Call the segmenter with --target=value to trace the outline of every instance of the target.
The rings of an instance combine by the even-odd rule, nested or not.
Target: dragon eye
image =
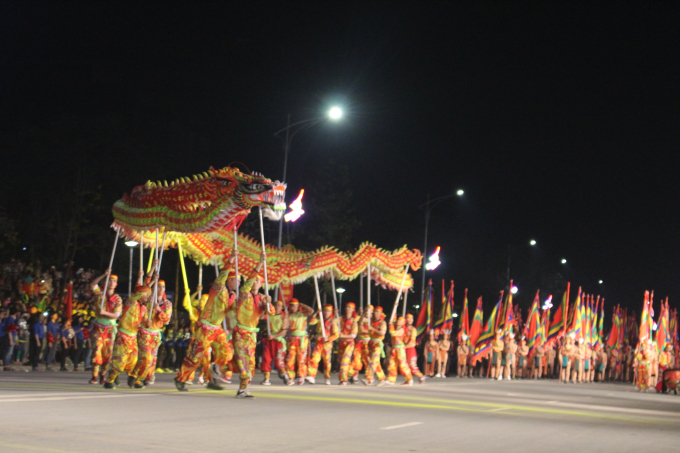
[[[224,186],[229,186],[229,181],[227,180],[220,180],[220,183]]]

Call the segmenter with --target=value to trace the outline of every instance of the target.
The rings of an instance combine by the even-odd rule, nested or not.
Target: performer
[[[664,371],[672,366],[672,348],[671,344],[667,344],[664,349],[664,350],[659,353],[658,358],[659,362],[658,375],[658,379],[655,387],[658,392],[662,392],[666,390],[666,386],[664,384],[664,378],[663,380]]]
[[[542,370],[543,372],[543,364],[542,362],[545,355],[545,351],[543,345],[537,344],[533,351],[534,358],[533,379],[539,379],[543,376]]]
[[[588,342],[585,346],[585,351],[584,374],[584,380],[588,383],[593,382],[594,376],[594,368],[591,363],[592,362],[593,352],[591,345]]]
[[[635,384],[639,392],[646,391],[650,386],[651,381],[650,370],[650,364],[651,352],[649,347],[647,338],[643,337],[640,341],[640,347],[635,359],[636,372],[635,379]]]
[[[304,304],[300,304],[298,300],[294,298],[289,302],[289,316],[290,328],[287,340],[287,346],[286,367],[289,378],[287,385],[294,385],[296,374],[296,363],[297,369],[298,385],[303,385],[305,376],[307,375],[307,361],[308,341],[307,327],[308,319],[314,312],[312,308]]]
[[[271,296],[258,293],[265,280],[259,273],[263,266],[266,258],[264,250],[260,256],[260,261],[242,286],[237,304],[236,315],[237,323],[233,333],[234,347],[237,364],[240,371],[240,383],[236,398],[254,398],[247,389],[255,370],[255,349],[257,342],[256,335],[259,330],[257,326],[260,320],[265,318],[265,310],[270,314],[275,313],[271,309]]]
[[[99,295],[101,291],[98,285],[101,280],[107,275],[109,275],[109,284],[107,288],[106,300],[102,309],[101,304],[98,300],[95,305],[95,310],[96,318],[94,323],[92,335],[93,335],[92,368],[92,377],[89,384],[97,384],[101,373],[101,378],[100,383],[104,385],[105,379],[106,369],[111,360],[116,332],[117,321],[122,312],[122,299],[115,291],[118,280],[117,276],[111,274],[111,269],[107,269],[104,274],[94,279],[91,284],[91,288],[94,294]]]
[[[462,334],[461,339],[457,348],[457,375],[459,379],[466,376],[468,356],[470,351],[468,344],[468,337],[466,334]]]
[[[557,353],[554,345],[550,345],[545,352],[545,373],[548,378],[553,378],[555,374],[555,360]]]
[[[404,376],[405,380],[404,386],[413,386],[413,379],[410,368],[407,363],[406,358],[404,339],[404,332],[405,318],[399,316],[394,323],[390,324],[389,328],[391,339],[391,348],[388,366],[388,375],[387,379],[383,384],[391,385],[395,384],[398,372]],[[423,384],[424,378],[420,376],[420,383]]]
[[[286,347],[286,338],[289,328],[289,319],[285,312],[283,312],[283,302],[279,300],[274,303],[275,313],[269,317],[271,334],[265,338],[261,370],[265,376],[262,385],[271,385],[270,376],[272,368],[271,363],[273,361],[281,379],[287,384],[289,380],[285,365]]]
[[[582,383],[583,377],[584,368],[585,352],[584,339],[580,336],[577,341],[577,345],[574,349],[574,366],[572,372],[572,382],[577,383],[575,382]]]
[[[115,388],[115,382],[119,374],[123,372],[131,372],[136,365],[138,354],[137,336],[139,327],[147,312],[145,305],[151,295],[151,287],[144,285],[137,285],[133,293],[124,303],[117,334],[115,339],[110,367],[107,373],[104,388],[109,389]],[[134,384],[134,378],[128,375],[128,384],[131,388]]]
[[[427,342],[424,348],[425,360],[425,375],[432,378],[435,377],[435,366],[437,358],[439,351],[439,342],[437,341],[438,333],[436,329],[431,329],[429,333],[429,337]]]
[[[380,362],[384,355],[384,346],[383,342],[387,329],[382,307],[378,306],[373,309],[373,318],[368,328],[369,334],[371,338],[369,342],[369,352],[368,361],[365,373],[365,378],[361,380],[364,385],[369,385],[373,384],[373,378],[375,375],[378,379],[378,384],[381,385],[385,379],[385,375],[382,369]]]
[[[325,382],[326,386],[331,384],[331,359],[333,343],[339,336],[339,330],[337,321],[333,315],[333,305],[324,305],[322,312],[324,323],[324,329],[326,336],[322,336],[321,325],[318,318],[318,312],[313,315],[309,325],[316,325],[316,343],[311,356],[308,361],[308,371],[305,380],[311,384],[315,384],[315,378],[317,371],[319,362],[323,357]]]
[[[355,305],[352,301],[345,304],[345,315],[340,318],[340,330],[338,350],[338,355],[340,364],[339,375],[340,385],[347,385],[351,373],[350,369],[355,346],[354,342],[358,332],[358,328],[357,319],[355,313]]]
[[[517,352],[518,356],[518,365],[517,365],[520,377],[520,378],[525,379],[529,378],[528,371],[528,367],[529,363],[528,359],[529,348],[527,345],[526,337],[522,337],[520,341],[520,345]]]
[[[158,351],[161,339],[160,333],[164,326],[169,323],[172,313],[172,304],[167,298],[165,292],[165,282],[159,279],[157,285],[158,301],[154,306],[154,310],[150,320],[148,316],[144,318],[142,324],[139,328],[138,343],[139,352],[137,364],[129,376],[135,380],[134,388],[140,388],[153,383]]]
[[[572,332],[565,340],[560,350],[561,361],[561,369],[560,382],[566,383],[570,382],[569,381],[571,366],[571,359],[575,351],[574,342],[575,335]]]
[[[417,365],[418,356],[416,351],[417,331],[413,325],[414,319],[413,315],[409,313],[406,316],[406,323],[404,327],[404,339],[406,356],[412,375],[418,377],[421,383],[425,382],[425,377],[419,369]]]
[[[515,335],[511,332],[508,332],[507,338],[504,343],[504,347],[503,352],[505,356],[505,372],[507,380],[512,380],[515,376],[515,358],[518,347],[514,339]]]
[[[357,319],[358,331],[353,355],[352,366],[349,371],[352,373],[352,382],[355,383],[359,381],[358,375],[362,368],[366,369],[368,363],[370,334],[369,330],[370,322],[372,315],[372,311],[373,307],[370,304],[360,315]]]
[[[605,373],[605,369],[607,364],[607,352],[606,348],[602,348],[600,344],[597,344],[595,348],[595,369],[597,382],[604,382]]]
[[[202,362],[204,356],[212,345],[213,352],[215,357],[215,362],[212,368],[212,377],[207,387],[216,390],[222,390],[222,388],[216,381],[220,373],[220,367],[227,367],[228,359],[226,352],[228,348],[226,334],[221,326],[223,320],[230,307],[230,296],[229,291],[225,291],[225,281],[229,290],[235,291],[238,284],[235,273],[232,268],[238,251],[234,250],[227,263],[226,267],[222,270],[210,289],[209,297],[195,325],[195,334],[179,371],[174,379],[176,388],[180,391],[187,391],[185,384],[196,369]]]
[[[610,381],[619,380],[620,376],[618,372],[618,369],[620,365],[620,352],[619,348],[614,347],[609,349],[608,380]],[[647,371],[649,371],[649,366],[647,366]]]
[[[491,379],[502,380],[502,375],[503,371],[502,366],[502,357],[505,346],[502,336],[503,331],[499,329],[495,332],[495,337],[492,343],[492,359],[489,366],[493,367],[491,369]]]
[[[190,295],[190,301],[184,300],[183,304],[189,315],[190,321],[190,329],[192,336],[190,341],[193,342],[195,337],[196,324],[205,305],[208,299],[209,295],[208,293],[202,294],[200,298],[198,296],[199,292],[202,292],[202,285],[198,285],[196,291]],[[204,384],[210,381],[210,353],[205,353],[203,359],[199,373],[198,382],[200,384]],[[190,375],[190,376],[187,382],[189,385],[193,383],[195,372]]]
[[[448,359],[449,351],[451,349],[450,332],[449,330],[443,330],[443,339],[439,342],[438,347],[437,355],[438,361],[438,372],[436,376],[446,378],[446,371]]]

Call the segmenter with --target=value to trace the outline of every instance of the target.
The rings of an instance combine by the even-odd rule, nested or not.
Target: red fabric
[[[66,296],[64,300],[65,310],[65,319],[69,319],[72,317],[73,307],[73,286],[70,282],[67,286]]]

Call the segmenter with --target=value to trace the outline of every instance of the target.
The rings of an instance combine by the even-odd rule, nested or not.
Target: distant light
[[[429,257],[428,262],[426,265],[426,269],[429,270],[433,270],[437,268],[441,263],[439,259],[440,246],[437,246],[437,247],[434,253]]]
[[[567,262],[567,260],[566,259],[562,259],[561,262],[562,264],[566,264]]]
[[[298,196],[290,205],[291,211],[284,215],[284,220],[287,222],[291,221],[294,222],[305,212],[302,208],[302,204],[301,201],[304,194],[304,189],[301,190]]]
[[[658,327],[657,323],[655,322],[654,322],[652,327],[654,332],[655,331],[656,331]]]
[[[537,242],[536,241],[532,239],[530,242],[531,247],[532,246],[535,246]]]
[[[339,120],[343,115],[342,109],[336,106],[330,109],[328,113],[329,118],[333,120]]]
[[[416,309],[421,307],[419,306],[421,305],[415,305],[414,308],[416,308]]]
[[[453,313],[452,316],[453,318],[457,318],[458,316],[458,314],[457,313]]]
[[[599,280],[598,284],[599,282],[599,284],[603,284],[603,280]]]
[[[46,318],[47,317],[49,313],[48,312],[44,312],[43,314]]]
[[[125,242],[125,245],[129,247],[134,247],[138,245],[139,244],[138,242],[133,240],[130,240]]]
[[[340,287],[339,286],[336,290],[337,293],[341,294],[345,292],[346,290],[344,288]]]
[[[511,289],[511,293],[514,294],[516,294],[518,292],[518,288],[517,286],[513,286]]]
[[[462,196],[464,194],[464,190],[460,189],[455,193],[459,196]]]
[[[25,247],[23,247],[24,252],[26,250],[28,249]]]

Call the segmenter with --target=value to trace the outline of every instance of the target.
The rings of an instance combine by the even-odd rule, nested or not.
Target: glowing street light
[[[513,295],[517,293],[518,291],[518,287],[513,285],[511,289],[511,292]]]
[[[530,240],[530,244],[531,246],[535,246],[537,244],[536,240],[532,240],[534,239]]]
[[[126,241],[125,244],[126,246],[134,248],[135,247],[138,245],[138,242],[133,240],[128,240],[130,241]]]
[[[458,317],[458,313],[455,313],[455,311],[452,315],[453,318],[457,318]]]
[[[298,196],[290,205],[291,211],[283,216],[286,222],[294,222],[305,212],[302,208],[302,204],[301,201],[304,194],[304,189],[301,190]]]
[[[343,293],[347,290],[343,289],[345,288],[339,287],[335,289],[337,290],[336,291],[339,295],[339,310],[342,310],[342,299]]]
[[[341,119],[343,115],[343,111],[340,107],[334,106],[329,110],[328,115],[331,120],[337,120]]]
[[[460,189],[455,193],[459,196],[465,195],[464,194],[464,190]]]
[[[599,282],[599,284],[603,284],[603,280],[599,280],[598,284]]]
[[[437,247],[434,253],[429,257],[428,262],[425,266],[427,270],[433,270],[437,268],[441,263],[439,259],[440,246],[437,246]]]
[[[132,290],[132,276],[133,256],[135,247],[139,244],[137,241],[131,240],[125,241],[125,245],[129,247],[130,253],[129,275],[128,290],[128,295],[130,295]]]
[[[566,264],[567,262],[567,260],[566,259],[562,259],[561,262],[562,264]]]

